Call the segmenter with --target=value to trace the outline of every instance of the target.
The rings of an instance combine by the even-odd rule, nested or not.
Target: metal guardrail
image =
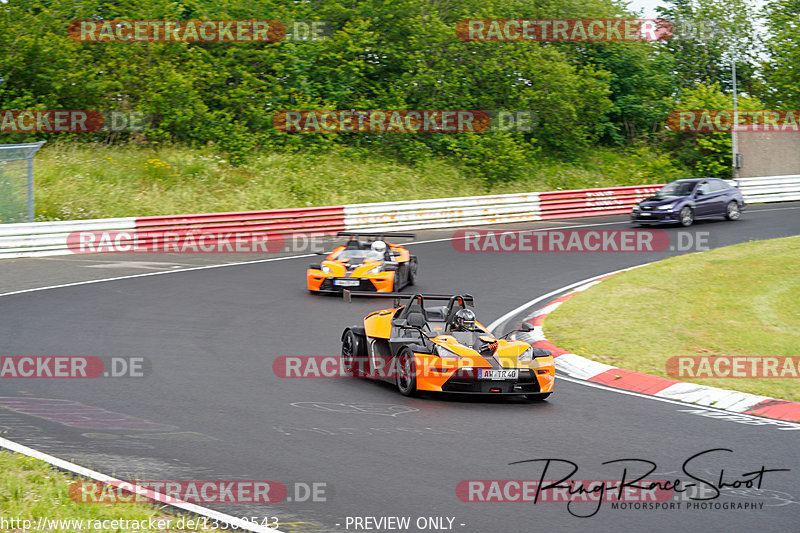
[[[738,179],[738,186],[744,197],[746,203],[764,203],[800,200],[800,175],[786,175],[782,176],[743,178]]]
[[[163,235],[208,235],[229,234],[289,235],[301,233],[308,235],[331,234],[341,230],[401,230],[442,228],[629,213],[632,205],[657,190],[660,184],[636,186],[448,198],[414,201],[389,202],[306,208],[222,213],[12,224],[0,224],[0,258],[69,254],[68,238],[80,232],[129,231],[140,242],[156,241]],[[800,175],[739,179],[739,186],[748,203],[800,200]]]

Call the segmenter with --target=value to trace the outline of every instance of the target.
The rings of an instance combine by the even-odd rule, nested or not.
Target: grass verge
[[[532,160],[523,179],[493,183],[472,176],[463,167],[444,159],[422,161],[413,166],[400,164],[377,156],[365,158],[343,148],[333,152],[253,153],[243,165],[236,167],[212,148],[87,144],[65,142],[44,145],[35,158],[36,219],[41,221],[269,209],[552,190],[661,183],[665,174],[674,178],[685,177],[668,156],[648,149],[600,149],[568,163],[549,159]]]
[[[117,526],[146,525],[135,530],[141,532],[159,532],[202,531],[212,533],[219,530],[203,527],[202,522],[197,529],[153,528],[148,527],[151,519],[164,525],[178,526],[179,516],[169,514],[159,507],[141,503],[112,504],[104,503],[80,503],[70,499],[68,490],[71,483],[79,479],[60,471],[43,461],[15,453],[2,450],[0,454],[0,533],[14,533],[35,530],[42,518],[40,531],[59,532],[96,531],[105,533],[131,531],[131,527],[114,527],[114,519]],[[196,517],[185,516],[185,520],[191,519]]]
[[[544,328],[549,340],[560,347],[588,358],[622,368],[701,384],[800,402],[800,378],[675,378],[667,374],[666,362],[672,356],[800,356],[800,236],[779,239],[747,243],[668,259],[653,265],[618,274],[585,292],[577,294],[548,317]]]

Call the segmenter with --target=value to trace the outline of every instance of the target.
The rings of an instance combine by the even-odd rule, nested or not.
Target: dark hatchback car
[[[653,196],[645,199],[634,206],[631,216],[633,223],[640,225],[664,223],[678,223],[684,226],[689,226],[696,220],[719,217],[723,217],[729,220],[737,220],[745,208],[745,202],[738,188],[730,185],[724,180],[713,178],[683,179],[668,183]]]

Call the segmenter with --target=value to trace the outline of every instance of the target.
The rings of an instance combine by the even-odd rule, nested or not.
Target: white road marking
[[[633,396],[672,404],[680,406],[689,410],[703,410],[728,415],[732,418],[735,417],[744,417],[759,423],[754,425],[767,425],[788,426],[786,427],[777,427],[782,430],[800,430],[800,423],[766,418],[742,413],[733,412],[715,408],[710,406],[692,404],[631,391],[611,387],[601,384],[578,379],[563,375],[558,374],[558,380],[563,380],[590,387],[605,390],[611,392]]]
[[[640,397],[687,407],[728,414],[731,421],[738,421],[731,417],[744,417],[760,423],[752,425],[777,425],[782,430],[800,430],[800,423],[778,420],[726,410],[714,408],[710,406],[693,404],[676,400],[619,389],[588,381],[565,376],[559,373],[558,379],[572,382],[589,387],[597,388],[617,393]],[[560,288],[550,292],[516,308],[497,319],[486,328],[493,332],[499,326],[503,324],[516,315],[544,300],[556,295],[567,292],[582,285],[613,274],[646,266],[658,261],[641,264],[631,267],[610,272],[582,280]]]
[[[302,255],[263,259],[231,263],[207,265],[193,267],[177,270],[168,270],[156,272],[152,272],[91,280],[27,289],[3,293],[0,293],[0,297],[60,288],[70,287],[112,281],[160,275],[225,267],[261,263],[316,256],[316,254],[304,254]]]
[[[69,471],[94,480],[119,486],[124,481],[38,451],[28,447],[0,437],[0,447],[6,448],[15,452],[44,461],[58,468]],[[278,530],[270,528],[201,506],[185,502],[171,503],[169,496],[147,489],[147,494],[152,494],[160,503],[229,524],[242,529],[259,533],[282,533]]]

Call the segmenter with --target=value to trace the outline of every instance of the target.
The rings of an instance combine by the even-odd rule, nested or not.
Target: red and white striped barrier
[[[177,241],[187,242],[187,237],[210,237],[219,243],[226,239],[234,239],[239,245],[258,239],[267,239],[279,236],[289,236],[300,233],[310,236],[336,233],[344,228],[344,206],[305,208],[188,215],[135,217],[73,221],[12,224],[0,225],[0,258],[32,257],[75,253],[85,235],[94,239],[101,233],[109,239],[109,251],[130,248],[135,244],[136,248],[129,251],[170,251],[169,243]]]
[[[226,239],[229,235],[241,242],[298,234],[313,235],[332,234],[340,230],[404,230],[444,228],[629,213],[632,206],[658,189],[660,184],[590,189],[477,196],[304,208],[204,214],[12,224],[0,224],[0,258],[30,257],[73,253],[76,235],[83,236],[90,232],[110,232],[116,247],[135,243],[138,247],[134,251],[171,251],[162,245],[170,239]],[[800,200],[800,175],[739,179],[740,186],[747,202]]]

